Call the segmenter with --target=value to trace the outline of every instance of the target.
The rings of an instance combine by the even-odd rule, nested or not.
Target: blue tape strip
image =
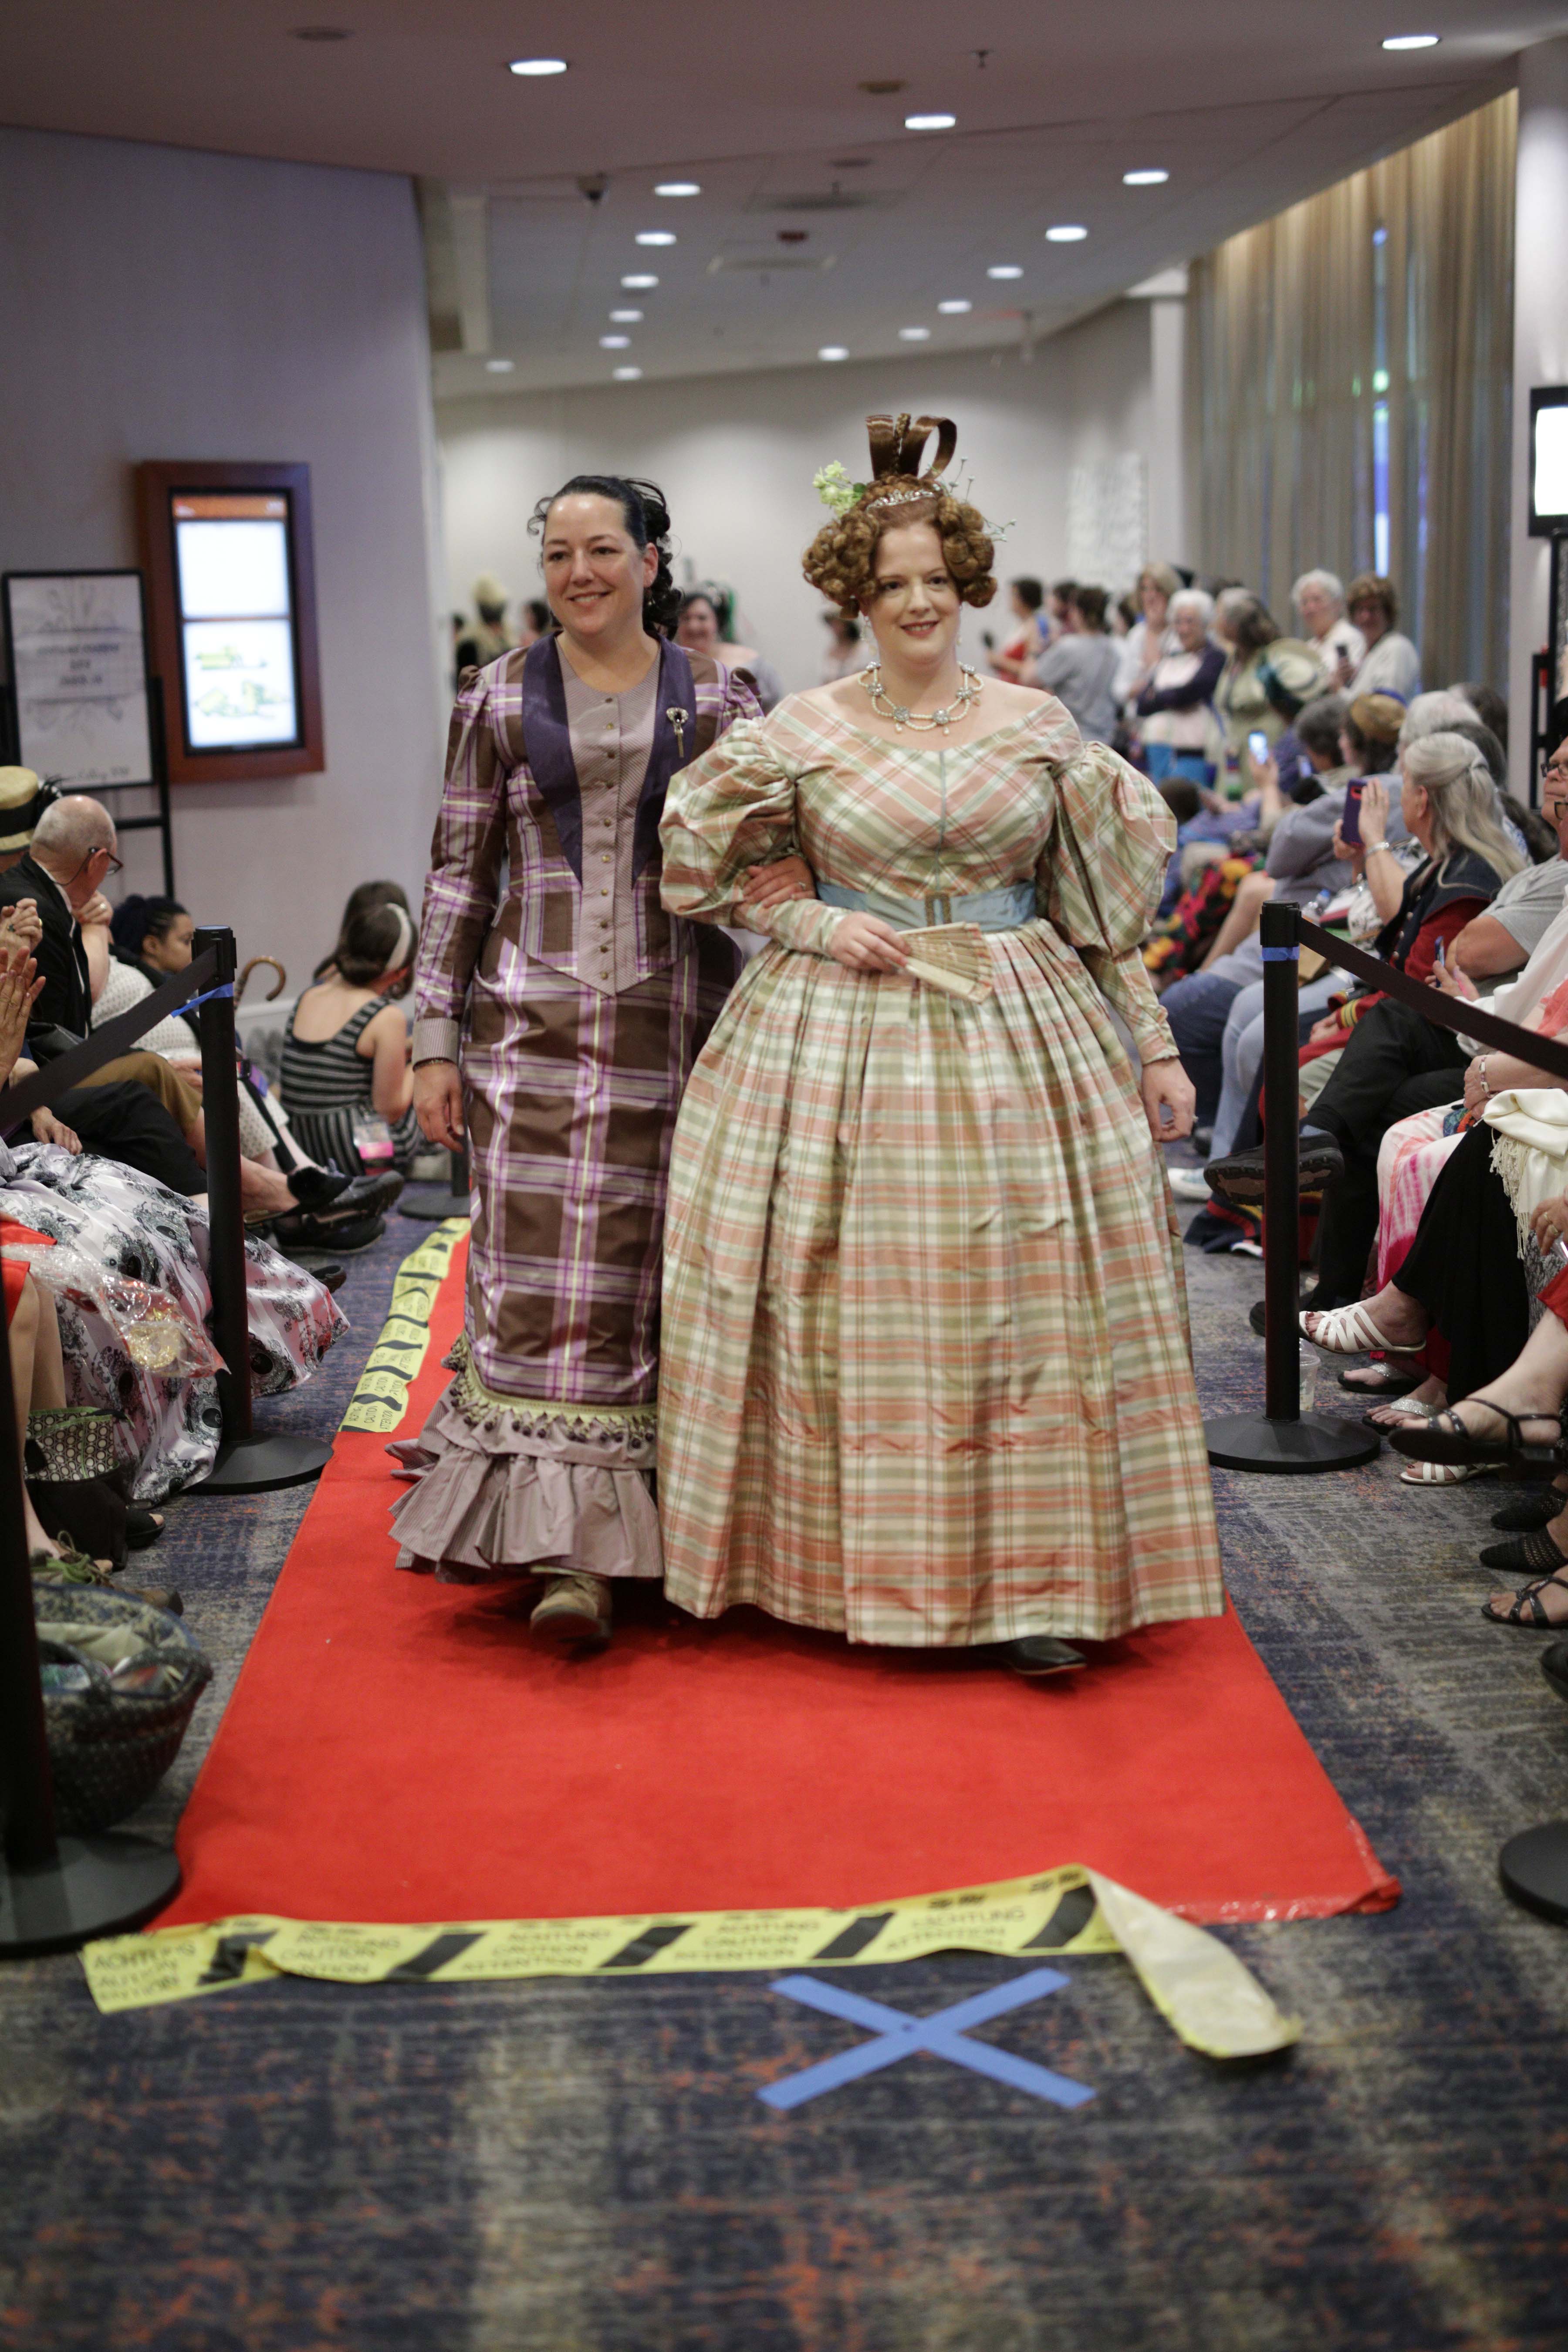
[[[232,982],[216,987],[192,998],[177,1008],[178,1015],[183,1016],[207,1002],[216,999],[235,996],[236,985]]]
[[[1260,950],[1261,960],[1265,962],[1300,961],[1300,948],[1296,945],[1287,947],[1263,947]]]
[[[1041,1967],[925,2018],[915,2018],[882,2003],[807,1976],[792,1976],[775,1981],[771,1989],[806,2006],[868,2029],[878,2037],[762,2089],[757,2095],[775,2110],[787,2111],[816,2096],[920,2053],[940,2057],[1016,2089],[1070,2110],[1085,2104],[1096,2095],[1091,2089],[1005,2051],[967,2039],[967,2031],[1066,1986],[1071,1979],[1059,1970]]]

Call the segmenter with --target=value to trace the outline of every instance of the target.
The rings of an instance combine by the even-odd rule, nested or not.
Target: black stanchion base
[[[1568,1821],[1557,1821],[1518,1833],[1507,1842],[1500,1853],[1499,1867],[1501,1885],[1510,1899],[1553,1924],[1568,1924]]]
[[[1382,1441],[1375,1431],[1335,1418],[1313,1414],[1292,1421],[1273,1421],[1258,1413],[1237,1413],[1210,1418],[1204,1423],[1209,1463],[1215,1467],[1281,1475],[1310,1475],[1360,1466],[1378,1457]]]
[[[95,1937],[138,1927],[166,1906],[179,1888],[181,1871],[175,1853],[140,1837],[108,1832],[88,1837],[60,1837],[53,1860],[29,1868],[0,1868],[0,1958],[21,1958],[75,1949]]]
[[[443,1188],[415,1188],[404,1193],[397,1202],[398,1214],[419,1221],[438,1222],[452,1218],[468,1218],[471,1208],[470,1195],[456,1194]]]
[[[319,1476],[331,1457],[331,1444],[323,1441],[288,1434],[258,1435],[221,1443],[214,1467],[204,1478],[183,1490],[186,1496],[216,1497],[266,1492],[310,1482]]]

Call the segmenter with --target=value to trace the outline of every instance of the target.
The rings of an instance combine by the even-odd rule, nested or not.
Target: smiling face
[[[1156,633],[1163,631],[1166,622],[1169,600],[1165,591],[1152,577],[1145,575],[1140,584],[1139,600],[1145,621],[1150,630]]]
[[[1340,609],[1336,602],[1320,583],[1312,583],[1302,588],[1297,601],[1299,614],[1304,630],[1312,639],[1320,639],[1329,631],[1339,617]]]
[[[616,499],[595,494],[574,494],[557,499],[547,514],[542,539],[542,565],[546,596],[552,611],[569,636],[584,641],[614,638],[641,625],[643,596],[658,572],[658,554],[653,545],[640,550],[626,527],[625,516]]]
[[[715,654],[721,641],[717,612],[707,597],[698,597],[682,610],[676,631],[676,641],[685,648],[711,656]]]
[[[1351,606],[1349,616],[1352,624],[1362,634],[1369,648],[1387,634],[1389,626],[1388,616],[1381,598],[1365,596]]]
[[[886,529],[879,541],[874,568],[876,593],[864,608],[881,653],[907,669],[940,669],[952,655],[958,635],[962,608],[958,589],[947,568],[940,534],[929,522]]]
[[[1207,635],[1207,625],[1201,613],[1190,608],[1182,608],[1175,615],[1173,625],[1178,641],[1184,651],[1193,652],[1200,651]]]

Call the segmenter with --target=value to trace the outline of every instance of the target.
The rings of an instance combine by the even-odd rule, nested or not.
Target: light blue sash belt
[[[875,891],[860,891],[819,882],[816,894],[821,903],[836,908],[865,912],[880,918],[898,929],[910,929],[951,923],[970,923],[989,933],[1016,929],[1036,919],[1036,891],[1032,881],[968,896],[931,895],[920,899],[907,899]]]

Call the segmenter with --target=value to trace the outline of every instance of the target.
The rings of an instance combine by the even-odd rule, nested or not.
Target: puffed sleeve
[[[825,955],[842,914],[812,898],[786,901],[768,908],[738,906],[739,885],[747,869],[796,852],[795,771],[769,740],[766,722],[748,719],[735,724],[707,752],[671,777],[660,827],[663,858],[661,894],[667,910],[688,919],[731,923],[765,932],[787,949]]]
[[[1063,756],[1051,761],[1056,790],[1056,819],[1036,876],[1038,909],[1079,955],[1102,993],[1124,1020],[1145,1063],[1172,1056],[1177,1049],[1139,950],[1159,902],[1168,861],[1175,845],[1175,819],[1156,789],[1105,745],[1074,740],[1062,745]]]
[[[470,981],[496,913],[506,841],[506,779],[489,706],[488,672],[477,669],[464,674],[451,718],[445,782],[432,841],[431,864],[425,888],[416,978],[415,1061],[458,1058],[460,1025]]]

